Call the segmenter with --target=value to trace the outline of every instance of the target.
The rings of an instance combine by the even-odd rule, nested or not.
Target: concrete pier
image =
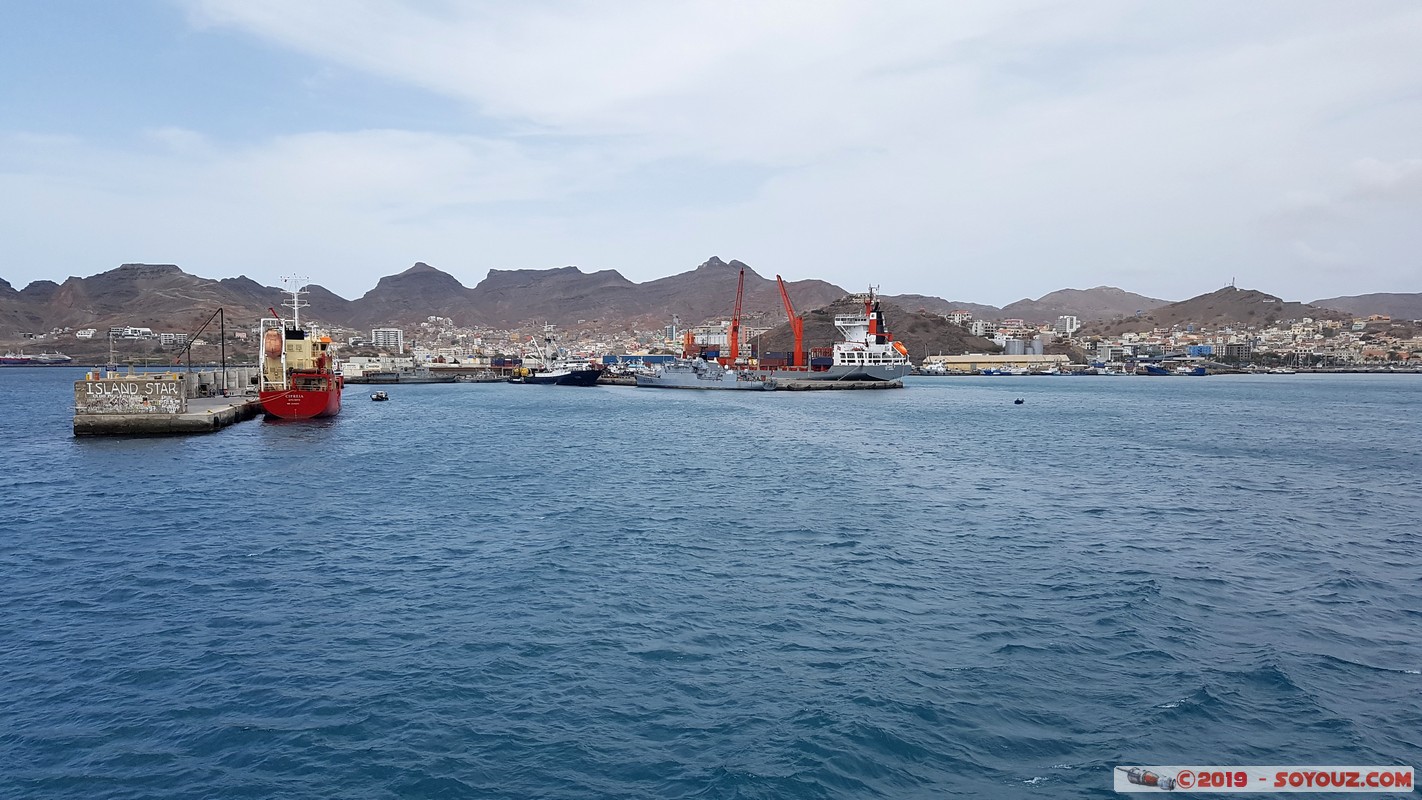
[[[228,368],[225,378],[221,371],[144,373],[95,372],[75,383],[74,436],[115,435],[167,435],[211,432],[256,416],[261,410],[255,394],[255,367]]]
[[[903,381],[898,379],[889,381],[844,381],[822,380],[778,380],[776,386],[776,390],[795,391],[836,390],[866,390],[895,389],[904,387]]]

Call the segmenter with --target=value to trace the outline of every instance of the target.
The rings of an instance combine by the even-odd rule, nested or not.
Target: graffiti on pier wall
[[[179,381],[170,379],[123,378],[77,381],[75,385],[75,404],[76,414],[176,414],[186,412],[186,399]]]

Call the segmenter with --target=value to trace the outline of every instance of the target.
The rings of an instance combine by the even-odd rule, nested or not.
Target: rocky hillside
[[[189,275],[175,265],[125,264],[115,269],[85,278],[71,277],[59,285],[49,281],[36,281],[18,293],[20,312],[28,323],[23,330],[40,331],[55,327],[107,327],[117,325],[134,325],[166,330],[192,330],[221,306],[229,322],[244,324],[266,315],[266,309],[279,303],[282,295],[279,289],[263,287],[244,277],[219,281]],[[318,318],[331,322],[339,321],[319,314]],[[313,293],[325,291],[319,287],[312,287]]]
[[[1132,315],[1142,311],[1149,311],[1166,305],[1168,301],[1143,296],[1114,287],[1102,286],[1087,290],[1065,289],[1052,292],[1036,300],[1024,299],[1005,306],[1001,311],[1001,318],[1019,318],[1028,323],[1052,323],[1060,316],[1067,315],[1077,316],[1084,322]]]
[[[382,279],[362,297],[349,301],[317,285],[308,286],[310,310],[302,315],[326,324],[360,330],[383,325],[413,326],[432,315],[451,318],[461,326],[502,329],[550,322],[566,329],[618,330],[660,328],[678,316],[684,327],[728,319],[733,309],[738,274],[745,269],[744,315],[749,325],[782,326],[785,316],[776,281],[743,263],[712,257],[693,269],[649,282],[635,284],[613,269],[586,273],[576,267],[530,270],[493,270],[471,289],[451,275],[422,262]],[[217,308],[224,307],[230,325],[249,325],[283,300],[283,290],[242,277],[214,280],[190,275],[175,265],[129,264],[85,278],[71,277],[60,283],[38,280],[19,290],[0,279],[0,341],[15,341],[21,332],[42,332],[57,327],[147,326],[157,330],[192,330]],[[1022,318],[1030,322],[1049,322],[1064,314],[1076,315],[1098,332],[1142,330],[1192,322],[1203,325],[1264,323],[1281,318],[1389,314],[1398,319],[1422,318],[1417,295],[1368,295],[1322,301],[1343,311],[1283,301],[1261,292],[1226,289],[1173,305],[1108,286],[1087,290],[1066,289],[1002,308],[918,295],[885,296],[902,320],[898,334],[928,323],[918,320],[962,308],[981,318]],[[803,314],[847,296],[845,289],[820,280],[799,280],[786,284],[795,309]],[[987,349],[935,324],[917,330],[932,352]],[[831,325],[822,338],[834,341]]]
[[[920,311],[938,315],[944,315],[960,310],[968,311],[976,318],[991,320],[1002,318],[1002,309],[995,306],[979,304],[962,301],[952,301],[937,297],[918,294],[902,294],[898,295],[884,295],[882,300],[912,312]]]
[[[1374,315],[1387,315],[1396,320],[1422,320],[1422,293],[1376,293],[1354,296],[1337,297],[1313,301],[1312,305],[1342,311],[1354,316],[1363,317]]]
[[[1054,322],[1058,316],[1073,315],[1084,321],[1107,319],[1134,314],[1138,311],[1147,311],[1165,305],[1167,301],[1144,296],[1113,287],[1102,286],[1087,290],[1065,289],[1052,292],[1035,300],[1023,299],[1001,308],[961,301],[950,301],[931,296],[910,294],[885,296],[885,300],[909,310],[919,310],[942,315],[957,310],[968,310],[976,318],[989,320],[1008,319],[1020,319],[1033,324]]]
[[[744,316],[785,314],[775,280],[761,276],[746,264],[713,257],[692,270],[646,283],[635,284],[613,269],[586,273],[575,267],[534,270],[491,270],[486,278],[470,290],[451,276],[422,263],[398,275],[383,279],[375,289],[353,303],[353,322],[364,328],[375,324],[416,322],[431,314],[450,317],[459,325],[503,328],[548,322],[564,327],[590,327],[606,329],[658,328],[670,323],[674,314],[687,326],[731,315],[740,270],[745,269]],[[787,290],[797,308],[814,308],[846,294],[842,288],[817,280],[787,282]]]
[[[664,326],[676,314],[686,326],[728,317],[733,309],[738,275],[745,268],[744,314],[748,317],[785,315],[776,283],[738,261],[725,262],[714,257],[690,271],[637,285],[611,269],[587,274],[575,267],[540,270],[493,270],[472,290],[445,272],[421,262],[397,274],[383,277],[371,291],[351,302],[315,284],[308,287],[310,307],[302,316],[330,325],[361,329],[384,325],[413,325],[433,315],[450,318],[461,326],[501,328],[544,323],[618,330]],[[0,340],[13,340],[22,332],[41,332],[57,327],[147,326],[156,330],[192,330],[220,306],[231,324],[250,324],[281,303],[283,291],[243,277],[215,280],[190,275],[175,265],[128,264],[87,278],[70,277],[63,284],[39,280],[19,291],[0,280]],[[819,280],[789,281],[787,288],[798,309],[815,308],[845,294],[843,289]]]
[[[390,324],[399,325],[421,322],[431,315],[452,318],[457,325],[475,325],[471,291],[450,275],[422,262],[418,262],[409,268],[397,274],[381,278],[375,287],[349,305],[349,311],[342,323],[359,329]]]
[[[1289,302],[1257,290],[1225,287],[1219,290],[1176,303],[1168,304],[1142,314],[1091,323],[1083,326],[1081,334],[1111,336],[1127,332],[1147,332],[1156,328],[1168,328],[1193,324],[1200,327],[1214,329],[1227,326],[1239,328],[1264,328],[1284,320],[1308,317],[1316,319],[1345,319],[1349,314],[1308,304]]]
[[[6,338],[7,332],[30,331],[42,326],[43,322],[30,308],[19,292],[7,281],[0,279],[0,338]]]
[[[884,302],[881,306],[889,332],[908,348],[911,359],[917,364],[926,355],[999,352],[1000,348],[991,341],[972,336],[961,327],[949,322],[940,315],[922,311],[907,311],[894,303]],[[804,313],[803,339],[806,350],[818,347],[829,347],[842,338],[833,324],[835,314],[861,312],[863,305],[844,296],[827,306]],[[793,350],[793,336],[787,323],[781,323],[759,337],[760,352],[787,351]]]

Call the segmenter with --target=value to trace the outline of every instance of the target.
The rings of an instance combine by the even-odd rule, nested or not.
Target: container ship
[[[888,330],[880,302],[874,289],[851,298],[863,307],[862,312],[836,314],[834,324],[843,340],[835,343],[824,358],[812,358],[807,365],[804,356],[803,317],[796,313],[781,275],[776,278],[793,337],[794,349],[788,364],[772,366],[743,363],[740,354],[740,321],[744,288],[744,269],[738,281],[735,305],[727,337],[728,350],[726,357],[717,359],[723,366],[742,374],[773,382],[799,381],[887,382],[901,379],[911,374],[912,368],[906,345],[895,340]],[[684,346],[683,358],[691,358],[697,349],[689,331]]]
[[[309,306],[304,300],[304,280],[289,279],[291,297],[282,305],[293,310],[293,318],[285,321],[273,308],[272,317],[261,320],[260,380],[259,399],[263,410],[268,416],[283,419],[306,419],[334,416],[339,413],[344,382],[335,359],[330,351],[331,339],[313,328],[301,326],[299,317],[300,309]]]
[[[911,375],[912,367],[905,344],[894,340],[888,331],[880,304],[873,289],[864,294],[856,296],[856,300],[863,303],[863,313],[841,314],[835,316],[834,323],[844,340],[833,345],[830,363],[824,367],[812,363],[807,366],[794,365],[768,370],[770,375],[779,380],[844,381],[892,381]],[[795,337],[794,359],[802,360],[803,346],[801,328],[791,309],[792,331]]]

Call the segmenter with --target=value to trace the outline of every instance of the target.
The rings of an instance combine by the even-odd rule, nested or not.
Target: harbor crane
[[[803,332],[803,317],[796,314],[788,294],[786,285],[781,276],[777,274],[776,278],[781,296],[787,315],[793,338],[794,345],[792,366],[798,369],[804,367]]]
[[[728,358],[723,363],[733,365],[738,361],[739,353],[741,318],[743,306],[744,274],[744,267],[739,273],[736,299],[728,333]]]

